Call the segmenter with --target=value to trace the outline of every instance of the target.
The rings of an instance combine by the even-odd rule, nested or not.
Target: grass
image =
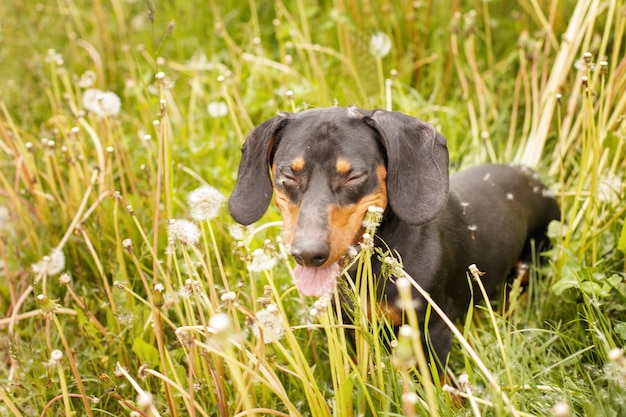
[[[560,415],[617,416],[626,414],[626,362],[622,350],[626,336],[626,232],[623,196],[626,161],[626,6],[622,0],[483,2],[384,2],[335,0],[314,5],[301,1],[142,2],[10,2],[0,13],[0,56],[3,76],[0,85],[0,312],[0,415],[22,416],[407,415]],[[357,259],[361,272],[354,282],[356,344],[351,353],[341,318],[331,310],[332,299],[302,299],[295,290],[275,208],[252,228],[238,229],[219,202],[233,187],[240,147],[249,129],[279,111],[336,104],[397,109],[433,123],[448,138],[453,170],[485,161],[520,162],[536,167],[560,200],[564,222],[550,226],[553,247],[531,271],[530,285],[523,290],[517,281],[500,299],[472,310],[462,326],[457,322],[446,387],[428,367],[414,317],[398,336],[391,354],[375,334],[384,333],[385,321],[366,302],[370,258],[381,255],[366,246]],[[121,112],[107,100],[83,103],[89,87],[119,96]],[[393,44],[388,54],[370,52],[371,35],[384,32]],[[207,184],[211,201],[198,213],[190,193]],[[410,289],[410,276],[399,285]]]

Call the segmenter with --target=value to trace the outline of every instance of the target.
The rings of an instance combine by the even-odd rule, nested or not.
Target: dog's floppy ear
[[[269,172],[269,166],[274,149],[277,145],[279,131],[289,122],[288,114],[281,114],[266,121],[251,131],[242,147],[242,156],[239,167],[235,187],[228,201],[228,207],[232,217],[240,224],[248,225],[258,220],[264,214],[268,207],[272,196],[272,182]]]
[[[378,131],[382,139],[387,155],[387,186],[389,203],[394,212],[401,220],[414,225],[424,224],[435,218],[447,201],[449,190],[448,151],[445,138],[430,124],[398,112],[375,110],[370,117],[364,118],[368,124]]]

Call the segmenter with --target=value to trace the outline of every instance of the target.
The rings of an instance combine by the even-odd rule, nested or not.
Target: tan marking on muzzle
[[[291,202],[287,195],[275,188],[274,191],[276,205],[280,210],[283,222],[284,238],[286,244],[290,246],[294,236],[300,213],[300,206]]]
[[[350,246],[359,241],[362,237],[363,227],[362,223],[370,206],[376,206],[385,209],[388,203],[387,196],[386,178],[387,172],[383,164],[377,167],[378,187],[375,191],[367,195],[357,202],[346,206],[333,206],[329,208],[330,242],[330,253],[329,258],[326,264],[331,264],[346,254]]]

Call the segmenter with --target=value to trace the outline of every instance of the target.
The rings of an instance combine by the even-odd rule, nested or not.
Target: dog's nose
[[[327,260],[329,256],[330,248],[328,244],[326,243],[315,240],[316,241],[298,242],[300,243],[293,242],[291,249],[291,254],[299,265],[312,267],[318,267],[324,264]]]

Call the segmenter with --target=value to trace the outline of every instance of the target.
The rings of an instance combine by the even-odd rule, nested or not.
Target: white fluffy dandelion
[[[190,208],[190,214],[193,219],[198,221],[214,219],[218,214],[226,199],[224,195],[214,187],[208,185],[204,185],[196,189],[188,194],[187,201]]]
[[[12,223],[9,210],[8,208],[4,206],[0,206],[0,233],[4,231],[8,231],[11,230]]]
[[[80,76],[80,78],[78,82],[78,86],[81,88],[90,88],[95,83],[96,79],[96,74],[93,70],[88,70]]]
[[[256,338],[260,338],[262,333],[263,339],[266,344],[275,342],[279,340],[284,336],[285,330],[280,322],[280,316],[278,308],[273,304],[269,304],[266,308],[256,313],[256,320],[251,327],[252,332]]]
[[[183,219],[170,219],[168,226],[168,246],[167,253],[173,253],[177,243],[183,246],[197,246],[201,237],[201,233],[197,225],[190,221]]]
[[[34,273],[39,274],[54,275],[58,274],[64,270],[65,266],[65,257],[63,252],[59,249],[56,248],[52,250],[48,256],[44,256],[41,261],[36,263],[31,266]]]
[[[276,258],[268,254],[266,250],[262,248],[257,248],[252,253],[252,260],[248,263],[247,267],[250,272],[258,272],[269,271],[273,269],[276,264]]]
[[[226,116],[228,113],[228,108],[226,104],[222,101],[217,101],[213,102],[210,102],[207,107],[208,112],[210,116],[214,118],[218,118]]]
[[[109,91],[105,92],[98,89],[87,89],[83,94],[82,104],[84,108],[100,117],[104,117],[117,115],[121,109],[121,99],[114,93]]]
[[[392,45],[390,37],[386,33],[382,32],[377,32],[371,36],[370,43],[370,50],[371,54],[378,58],[383,58],[391,51]]]
[[[600,179],[597,190],[598,198],[603,202],[611,204],[615,204],[619,202],[622,194],[623,183],[621,177],[614,175],[609,175]]]
[[[239,241],[244,241],[249,234],[249,231],[247,227],[239,224],[232,224],[228,226],[228,231],[230,235],[234,240]]]

